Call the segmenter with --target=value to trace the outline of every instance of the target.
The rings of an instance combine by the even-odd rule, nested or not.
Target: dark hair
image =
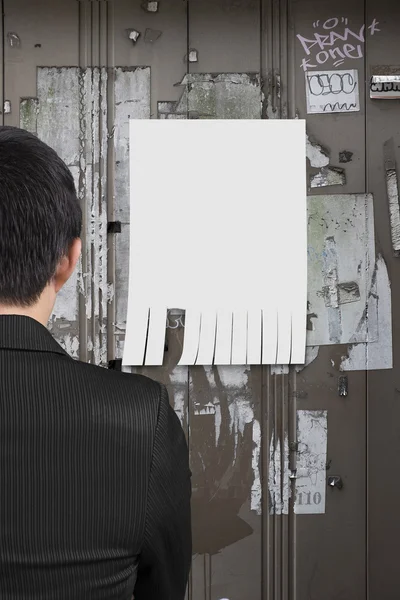
[[[2,126],[0,130],[0,303],[15,306],[30,306],[37,302],[42,292],[55,274],[59,262],[66,254],[73,240],[81,236],[82,214],[71,172],[54,150],[41,141],[36,136],[21,129]]]

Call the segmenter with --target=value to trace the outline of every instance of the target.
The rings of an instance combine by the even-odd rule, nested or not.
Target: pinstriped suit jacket
[[[184,600],[191,556],[190,509],[190,476],[187,445],[180,423],[169,404],[166,388],[148,378],[111,371],[76,361],[69,357],[42,325],[29,317],[0,315],[0,599],[83,600],[91,599],[130,600],[134,592],[135,600]]]

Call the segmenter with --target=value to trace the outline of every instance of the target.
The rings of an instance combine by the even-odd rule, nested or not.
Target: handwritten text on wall
[[[306,55],[302,60],[300,66],[304,71],[324,65],[333,64],[333,67],[338,67],[343,64],[346,59],[359,59],[363,58],[364,46],[367,34],[372,36],[379,32],[379,23],[375,18],[368,27],[364,24],[358,28],[350,28],[348,25],[348,19],[344,17],[333,17],[323,21],[315,21],[312,26],[316,31],[311,37],[305,37],[299,34],[297,36]]]

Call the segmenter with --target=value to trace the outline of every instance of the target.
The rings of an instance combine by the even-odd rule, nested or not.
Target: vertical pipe
[[[281,471],[282,475],[281,480],[281,494],[283,507],[288,507],[288,487],[289,483],[288,462],[288,424],[289,420],[288,409],[288,375],[284,374],[279,376],[281,384],[280,395],[279,401],[281,405],[281,418],[280,431],[282,452],[281,453]],[[280,566],[281,568],[281,600],[288,600],[288,576],[289,568],[288,559],[289,555],[288,540],[288,525],[289,515],[282,510],[280,535],[281,541]]]
[[[262,114],[262,118],[269,118],[275,107],[273,73],[273,43],[274,39],[273,22],[273,0],[260,0],[260,21],[261,25],[260,46],[260,67],[262,86],[262,91],[264,96],[264,100]]]
[[[273,540],[271,561],[273,565],[273,587],[274,593],[270,600],[275,600],[275,598],[280,598],[280,577],[278,556],[280,553],[280,536],[279,527],[281,517],[277,515],[277,509],[276,500],[280,500],[275,491],[273,519]],[[281,454],[282,450],[280,435],[280,430],[278,420],[278,408],[277,404],[278,388],[278,379],[275,374],[272,378],[272,386],[273,392],[271,405],[273,405],[273,433],[275,446],[273,455],[274,459],[275,485],[275,490],[277,486],[276,466],[277,462],[276,453],[279,447]],[[270,379],[272,369],[269,367],[268,372]]]
[[[87,219],[85,169],[86,152],[85,125],[85,118],[83,101],[84,87],[84,81],[83,72],[87,68],[89,59],[88,52],[89,18],[89,4],[85,2],[78,2],[79,18],[79,85],[80,105],[79,110],[80,132],[80,162],[79,185],[79,197],[81,202],[83,218],[82,223],[82,243],[81,268],[82,276],[87,273],[88,265],[86,249],[87,243]],[[87,346],[88,334],[88,326],[86,314],[86,282],[83,276],[83,293],[79,293],[79,357],[81,361],[88,362],[88,350]]]
[[[2,22],[2,29],[1,36],[2,34],[1,47],[1,54],[2,52],[1,61],[1,70],[2,68],[1,75],[2,84],[1,97],[1,111],[0,109],[1,117],[1,122],[4,126],[4,116],[5,94],[5,36],[5,0],[1,0]]]
[[[189,50],[190,48],[190,0],[186,0],[186,75],[188,76],[190,72]],[[191,455],[191,412],[189,407],[191,402],[190,369],[188,366],[187,371],[187,400],[188,404],[187,411],[187,420],[188,424],[187,429],[187,435],[188,445]],[[195,593],[193,585],[193,577],[191,571],[189,579],[187,596],[188,600],[193,600]],[[189,118],[189,85],[187,82],[186,87],[186,119]],[[185,148],[185,152],[189,150]],[[211,570],[211,564],[210,566],[210,572]]]
[[[107,157],[107,220],[112,222],[116,220],[115,200],[115,153],[114,138],[115,116],[115,63],[114,2],[107,2],[106,6],[107,12],[107,34],[106,57],[106,64],[108,76],[107,87],[107,126],[108,134]],[[108,304],[107,313],[107,352],[109,360],[116,358],[116,341],[115,334],[116,312],[115,294],[116,282],[116,236],[112,234],[108,234],[108,246],[107,275],[108,283],[112,285],[114,292],[111,300]]]
[[[287,77],[288,81],[287,85],[288,111],[288,118],[292,119],[296,118],[296,97],[295,74],[295,26],[293,10],[293,0],[287,0],[287,20],[286,24],[287,34],[287,57],[288,61],[287,70]]]
[[[289,508],[289,530],[288,534],[289,548],[289,600],[296,600],[297,596],[297,580],[296,557],[296,516],[294,509],[296,496],[296,479],[290,479],[291,490]],[[291,368],[289,378],[289,445],[289,472],[293,473],[297,473],[297,384],[296,371]]]
[[[365,484],[366,488],[365,501],[365,561],[366,583],[366,600],[369,600],[370,596],[369,555],[369,546],[370,542],[369,535],[369,442],[369,389],[368,354],[366,350],[365,372],[366,402],[365,446],[366,450],[365,471]],[[369,76],[368,67],[369,55],[368,46],[369,36],[365,36],[364,64],[365,98],[364,120],[364,145],[365,153],[364,157],[365,163],[365,193],[369,193],[369,146],[367,142],[368,136],[368,115],[369,83]],[[363,9],[364,7],[364,24],[367,25],[369,3],[364,0]],[[367,318],[367,336],[369,322]]]

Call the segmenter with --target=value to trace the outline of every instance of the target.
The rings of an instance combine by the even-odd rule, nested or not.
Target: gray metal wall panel
[[[340,372],[342,358],[347,352],[347,346],[319,346],[319,352],[316,360],[298,376],[297,409],[327,410],[328,436],[327,475],[340,475],[344,483],[343,489],[326,489],[326,513],[322,515],[296,515],[296,597],[303,599],[320,595],[332,598],[341,596],[362,599],[366,598],[366,478],[365,474],[366,456],[366,375],[361,372],[346,373],[349,393],[347,397],[339,397],[339,379],[345,374]],[[294,66],[296,107],[297,114],[302,118],[307,118],[307,132],[315,151],[310,153],[313,159],[307,161],[309,177],[320,170],[321,152],[315,150],[319,144],[329,159],[328,165],[345,169],[346,185],[311,190],[313,194],[361,193],[365,191],[366,166],[365,161],[365,95],[362,83],[364,76],[364,60],[347,60],[338,68],[357,69],[360,77],[360,112],[348,114],[307,115],[305,74],[301,66],[304,57],[313,65],[316,54],[323,49],[315,45],[308,56],[300,42],[296,39]],[[314,33],[326,34],[321,24],[332,17],[347,18],[350,27],[357,32],[365,21],[363,1],[334,3],[328,0],[317,4],[304,0],[293,4],[294,32],[312,41]],[[352,161],[345,164],[339,162],[339,153],[346,150],[354,153]],[[311,70],[320,71],[336,70],[330,57],[326,63]],[[341,24],[334,30],[342,33]],[[318,312],[310,305],[310,313]]]
[[[400,177],[400,104],[398,100],[368,100],[366,104],[366,125],[367,189],[375,196],[375,225],[378,251],[382,253],[388,267],[392,292],[394,369],[387,371],[369,371],[367,375],[368,394],[367,398],[368,408],[368,558],[369,591],[371,600],[382,598],[393,600],[398,597],[397,570],[398,541],[400,533],[400,524],[397,515],[398,510],[399,480],[394,474],[400,467],[398,447],[399,439],[400,408],[398,400],[400,387],[398,363],[400,343],[399,330],[400,269],[399,258],[394,256],[389,215],[389,202],[387,186],[385,143],[392,141],[394,167]],[[369,0],[367,4],[366,21],[370,22],[375,18],[379,23],[380,33],[369,40],[366,57],[366,70],[367,90],[372,69],[378,66],[397,66],[400,73],[400,48],[398,34],[400,23],[400,7],[398,3],[390,0],[375,1]],[[397,180],[397,195],[399,189]]]

